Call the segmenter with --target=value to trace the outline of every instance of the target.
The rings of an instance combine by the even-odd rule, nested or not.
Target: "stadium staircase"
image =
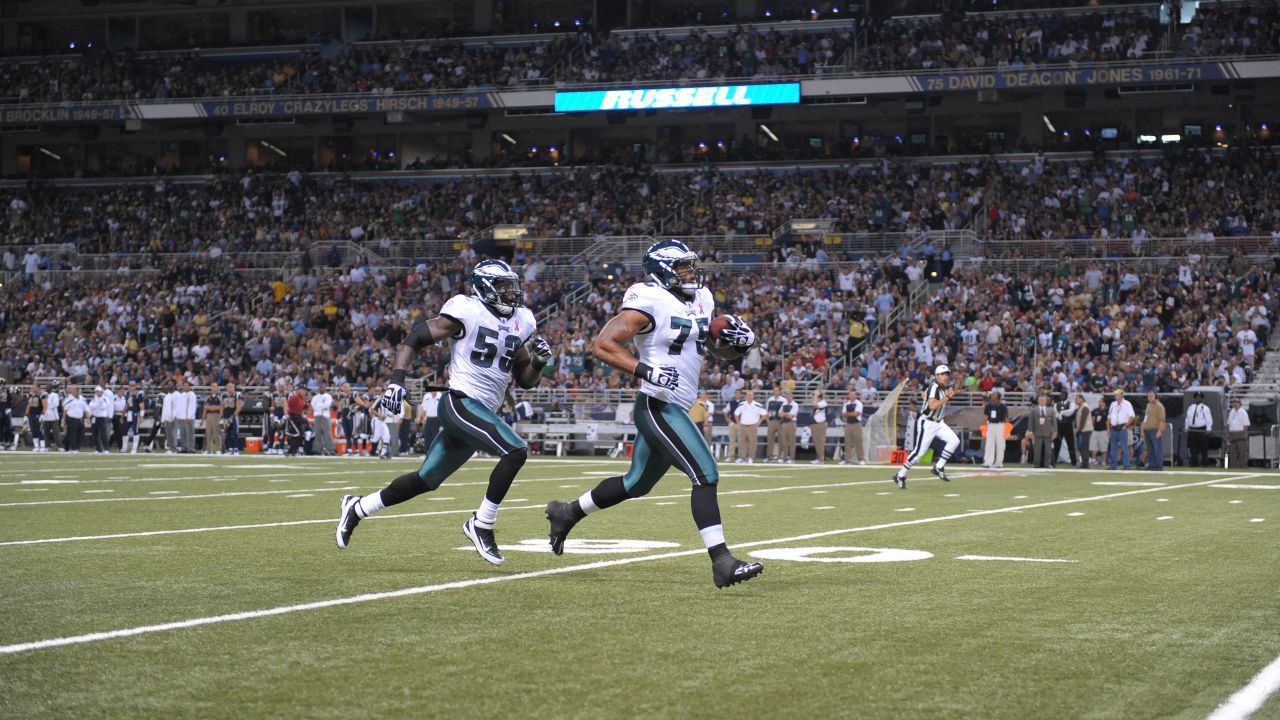
[[[1267,352],[1249,384],[1232,388],[1231,395],[1242,400],[1243,405],[1273,403],[1280,397],[1280,331],[1273,331],[1268,341]]]

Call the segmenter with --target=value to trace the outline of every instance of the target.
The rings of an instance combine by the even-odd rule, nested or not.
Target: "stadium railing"
[[[977,238],[972,259],[987,258],[997,260],[1008,254],[1016,253],[1025,258],[1058,258],[1069,257],[1077,260],[1144,259],[1157,260],[1198,249],[1213,254],[1229,254],[1238,249],[1248,255],[1272,252],[1277,249],[1280,240],[1269,236],[1253,235],[1219,235],[1210,240],[1192,236],[1149,237],[1138,240],[1130,238],[985,239]]]
[[[528,401],[536,405],[550,405],[554,400],[562,406],[570,404],[579,407],[604,406],[613,407],[634,402],[637,390],[631,389],[584,390],[544,385],[528,390],[513,388],[512,393],[517,401]],[[825,387],[820,383],[797,383],[793,391],[797,404],[809,407],[814,391],[821,391],[825,400],[830,403],[842,402],[847,388]],[[1274,400],[1280,391],[1280,383],[1262,384],[1238,384],[1227,387],[1226,397],[1230,399],[1250,397]],[[947,405],[951,408],[981,408],[987,401],[987,392],[960,390]],[[1006,404],[1015,407],[1030,407],[1036,403],[1039,393],[1010,390],[1004,390],[1001,395]],[[72,384],[68,376],[38,376],[27,382],[21,383],[19,387],[35,382],[48,386],[58,384],[65,388],[68,384],[93,385],[91,380]],[[275,386],[238,385],[237,389],[247,397],[275,394]],[[918,400],[924,388],[917,388],[904,393],[899,403],[904,406],[912,400]],[[876,406],[890,394],[891,390],[875,390],[875,401],[863,400],[864,404]],[[420,403],[422,396],[422,388],[407,387],[411,402]],[[724,405],[718,388],[707,388],[716,407]],[[209,386],[191,386],[199,399],[208,395]],[[139,386],[146,392],[156,396],[160,394],[157,388],[144,383]],[[106,385],[114,391],[125,389],[126,385]],[[410,379],[410,384],[421,385],[420,379]],[[1159,395],[1181,396],[1181,391]],[[756,389],[757,394],[768,393],[769,389]],[[1086,394],[1101,394],[1086,390],[1080,390]],[[1128,388],[1133,394],[1140,391],[1135,388]]]

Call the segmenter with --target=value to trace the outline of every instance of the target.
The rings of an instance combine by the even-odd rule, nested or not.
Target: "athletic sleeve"
[[[473,314],[472,299],[462,295],[454,295],[441,308],[439,315],[456,321],[464,327],[452,336],[456,339],[466,336],[466,329],[473,320]]]
[[[639,283],[630,287],[624,297],[621,309],[626,310],[632,310],[643,314],[648,320],[648,326],[642,330],[640,334],[645,334],[652,331],[655,325],[654,319],[655,315],[653,300],[647,285]]]

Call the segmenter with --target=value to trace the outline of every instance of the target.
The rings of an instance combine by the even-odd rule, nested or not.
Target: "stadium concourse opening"
[[[825,2],[419,2],[101,3],[5,3],[0,22],[0,536],[12,582],[0,603],[4,715],[37,716],[431,716],[612,717],[764,714],[795,717],[1266,716],[1277,711],[1275,565],[1280,449],[1280,151],[1280,8],[1264,0],[1166,5],[1057,0]],[[384,672],[387,667],[432,667],[432,683]],[[947,602],[918,602],[944,586]]]

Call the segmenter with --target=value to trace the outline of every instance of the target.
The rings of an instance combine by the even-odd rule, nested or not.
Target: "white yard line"
[[[266,523],[218,526],[96,535],[61,537],[0,542],[0,547],[89,541],[238,530],[283,527],[336,522],[336,517]],[[373,516],[368,520],[385,520],[468,513],[473,512],[472,508],[451,510],[394,514],[381,514]],[[724,491],[718,492],[720,496],[768,492],[783,492],[792,490],[809,489],[817,486],[786,486],[774,488]],[[656,501],[688,498],[687,494],[645,496],[635,500]],[[880,483],[887,481],[877,480],[832,484],[825,487],[840,487]],[[545,502],[533,505],[506,507],[502,510],[545,509]],[[197,496],[166,498],[147,497],[143,498],[122,498],[135,500],[184,499]],[[453,497],[427,497],[427,501],[452,501]],[[277,493],[318,492],[301,490],[284,490]],[[324,488],[331,491],[354,489],[350,488]],[[658,502],[659,505],[674,504]],[[231,493],[236,494],[255,494],[251,493]]]
[[[86,479],[26,480],[0,482],[0,487],[13,486],[26,486],[37,484],[112,484],[147,482],[195,482],[211,480],[227,476],[216,476],[186,477],[142,477]],[[249,481],[261,479],[286,478],[306,479],[321,476],[352,475],[352,470],[345,471],[329,471],[313,472],[244,474],[231,479]]]
[[[614,559],[528,572],[485,577],[326,600],[149,625],[0,646],[0,655],[7,655],[201,626],[261,618],[431,593],[605,568],[657,560],[703,555],[706,550],[699,549]],[[1103,495],[1046,502],[836,530],[736,544],[737,549],[804,541],[817,538],[1015,512],[1023,510],[1086,502],[1207,485],[1220,481],[1216,479],[1165,487],[1134,490]]]
[[[1280,490],[1280,484],[1272,485],[1250,484],[1217,484],[1211,486],[1216,488],[1233,489],[1264,490]]]
[[[997,556],[969,555],[956,556],[955,560],[980,561],[1005,561],[1020,562],[1043,563],[1076,563],[1079,561],[1067,559],[1033,558]]]
[[[0,507],[20,507],[48,505],[132,501],[148,501],[198,499],[287,493],[331,491],[360,489],[360,485],[346,487],[332,487],[315,490],[310,489],[304,490],[294,489],[266,491],[242,491],[198,494],[169,497],[160,496],[99,498],[93,499],[78,499],[0,503]],[[886,484],[888,480],[865,480],[840,483],[791,486],[782,489],[836,488],[872,484]],[[763,488],[759,489],[723,491],[719,495],[773,492],[778,488]],[[451,483],[449,487],[453,488],[467,486],[488,485],[487,481]],[[563,478],[522,479],[521,483],[544,482],[561,482]],[[669,497],[688,497],[686,496],[667,496]]]
[[[1264,705],[1267,699],[1280,688],[1280,658],[1279,656],[1257,674],[1251,681],[1220,705],[1208,716],[1207,720],[1245,720]]]
[[[14,507],[116,502],[169,501],[228,497],[265,495],[306,492],[327,492],[341,490],[355,490],[357,486],[331,487],[312,489],[295,489],[264,491],[250,491],[185,495],[170,495],[138,497],[122,497],[64,500],[0,503],[0,507]],[[179,492],[177,491],[158,491],[162,492]]]

